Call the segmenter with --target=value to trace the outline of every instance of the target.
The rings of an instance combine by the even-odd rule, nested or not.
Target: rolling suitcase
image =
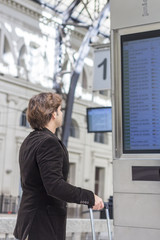
[[[109,240],[112,240],[111,231],[110,223],[109,210],[109,206],[107,202],[105,202],[104,205],[105,210],[106,214],[107,225],[108,231]],[[96,240],[96,237],[94,223],[93,212],[92,208],[89,207],[90,213],[90,217],[91,225],[93,240]]]

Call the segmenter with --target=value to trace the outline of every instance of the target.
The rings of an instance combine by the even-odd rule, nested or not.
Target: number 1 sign
[[[94,91],[99,90],[103,90],[110,89],[111,87],[110,70],[110,49],[104,48],[102,49],[95,49],[94,52],[94,68],[93,85],[93,89]]]

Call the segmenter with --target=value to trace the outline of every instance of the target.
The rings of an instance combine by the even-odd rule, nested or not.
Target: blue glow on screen
[[[122,77],[123,99],[123,148],[124,152],[139,152],[160,152],[160,31],[158,36],[154,36],[150,37],[149,35],[143,39],[142,36],[137,34],[137,39],[139,35],[141,39],[127,40],[122,41]]]
[[[105,107],[103,108],[93,108],[87,109],[88,128],[88,132],[108,132],[112,131],[112,111],[111,107]]]

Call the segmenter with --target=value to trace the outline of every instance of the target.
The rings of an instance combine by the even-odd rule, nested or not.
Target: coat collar
[[[43,131],[51,135],[52,136],[56,137],[56,135],[47,128],[44,128],[40,131]]]

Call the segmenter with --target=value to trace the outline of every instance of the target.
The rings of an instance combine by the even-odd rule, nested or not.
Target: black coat
[[[23,191],[22,198],[18,214],[16,226],[14,232],[15,237],[20,240],[25,240],[29,234],[29,240],[65,240],[66,218],[66,202],[90,205],[94,206],[94,195],[91,191],[73,186],[66,182],[68,174],[69,166],[68,153],[62,142],[51,132],[46,128],[42,130],[36,130],[30,133],[23,143],[20,149],[19,159],[21,176],[21,182]]]

